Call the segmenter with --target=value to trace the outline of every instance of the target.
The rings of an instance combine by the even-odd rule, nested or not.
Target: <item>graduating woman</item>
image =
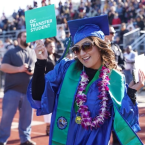
[[[55,68],[44,76],[47,54],[46,50],[41,41],[38,41],[36,49],[37,61],[35,66],[35,70],[33,78],[28,87],[27,95],[32,107],[37,109],[37,115],[42,115],[52,113],[51,127],[50,130],[49,145],[108,145],[110,138],[111,130],[114,130],[121,144],[126,145],[141,145],[142,143],[135,132],[139,131],[140,127],[138,121],[138,110],[135,98],[135,92],[143,86],[145,77],[142,71],[139,72],[139,83],[135,84],[132,81],[129,86],[125,84],[125,76],[116,70],[117,66],[115,61],[113,52],[104,40],[104,36],[109,34],[108,18],[106,14],[102,16],[70,21],[68,23],[74,45],[72,49],[77,59],[73,60],[63,59],[55,66]]]

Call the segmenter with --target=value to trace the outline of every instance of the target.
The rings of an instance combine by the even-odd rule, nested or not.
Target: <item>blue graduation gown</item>
[[[64,77],[67,70],[70,65],[70,64],[74,62],[67,59],[63,59],[60,63],[55,66],[54,70],[51,71],[45,75],[45,88],[41,101],[37,101],[33,100],[31,90],[32,80],[30,81],[27,92],[27,96],[32,108],[37,109],[37,115],[43,115],[48,114],[53,112],[51,120],[51,124],[49,141],[49,145],[53,144],[52,143],[52,139],[54,123],[55,119],[58,100],[59,95]],[[99,128],[95,130],[87,130],[83,128],[82,127],[82,126],[75,123],[75,119],[76,115],[74,108],[75,107],[72,107],[71,112],[71,120],[68,131],[67,140],[67,145],[108,145],[110,139],[111,131],[113,127],[114,114],[113,103],[110,97],[109,104],[109,105],[111,116],[109,119],[105,120],[104,124]],[[135,132],[139,131],[141,129],[140,128],[138,120],[138,110],[137,105],[134,105],[128,96],[126,91],[128,86],[126,84],[126,89],[124,93],[124,97],[122,101],[120,110],[119,110],[122,115],[130,125]],[[89,108],[92,117],[94,118],[99,112],[100,107],[99,105],[101,100],[99,100],[97,96],[98,94],[97,82],[100,80],[98,78],[90,87],[87,96],[87,100],[86,104]],[[75,97],[74,95],[74,99],[73,104],[75,101]],[[125,81],[124,84],[125,86]],[[70,85],[72,84],[67,84]]]

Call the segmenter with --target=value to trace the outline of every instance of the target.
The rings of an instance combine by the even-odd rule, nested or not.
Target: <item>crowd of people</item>
[[[70,20],[78,19],[86,17],[92,17],[104,14],[108,14],[109,24],[112,25],[121,25],[119,24],[126,25],[126,27],[127,31],[124,31],[124,27],[121,27],[121,29],[119,29],[125,33],[134,29],[138,27],[142,30],[144,29],[145,15],[145,1],[143,0],[128,0],[124,1],[120,0],[109,0],[111,1],[106,0],[103,2],[100,0],[80,0],[80,3],[74,4],[73,1],[69,0],[64,3],[64,5],[60,0],[59,5],[55,7],[55,11],[57,22],[57,24],[64,24],[64,28],[63,26],[64,31],[68,31],[68,28],[67,21]],[[26,10],[21,8],[18,9],[18,11],[14,11],[12,15],[12,19],[10,21],[8,17],[7,17],[5,13],[2,14],[0,21],[0,33],[2,33],[6,31],[17,30],[21,30],[26,28],[25,23],[25,11],[28,10],[34,9],[38,7],[37,2],[35,0],[33,6],[29,5],[28,5]],[[51,0],[45,1],[47,0],[42,0],[41,5],[42,6],[46,6],[51,4]],[[118,43],[122,43],[122,38],[120,38],[120,42]],[[118,36],[121,37],[122,33]]]

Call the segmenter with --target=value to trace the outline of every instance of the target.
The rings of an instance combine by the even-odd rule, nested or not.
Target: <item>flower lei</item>
[[[107,68],[103,66],[100,72],[99,78],[102,78],[102,80],[97,83],[98,88],[99,92],[98,98],[103,101],[99,102],[101,103],[100,112],[99,110],[99,115],[94,118],[91,118],[89,109],[87,108],[89,107],[83,104],[87,101],[87,98],[85,94],[83,92],[85,89],[88,83],[88,78],[87,74],[83,71],[81,75],[81,81],[80,81],[77,93],[75,97],[76,97],[76,103],[79,108],[78,111],[81,115],[81,123],[82,127],[86,129],[90,128],[91,129],[100,127],[104,122],[104,120],[109,118],[110,116],[110,114],[108,110],[108,102],[109,98],[107,97],[109,89],[108,87],[109,81],[108,73],[110,73],[110,70]]]

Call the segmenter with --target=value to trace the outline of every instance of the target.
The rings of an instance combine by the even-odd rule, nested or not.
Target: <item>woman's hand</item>
[[[35,52],[38,60],[39,59],[43,59],[41,60],[46,59],[47,59],[48,55],[48,54],[43,42],[41,40],[37,40],[36,43]]]
[[[133,81],[130,82],[129,87],[138,91],[139,90],[144,86],[145,78],[145,73],[144,75],[143,71],[139,70],[139,82],[135,84],[134,83]]]

